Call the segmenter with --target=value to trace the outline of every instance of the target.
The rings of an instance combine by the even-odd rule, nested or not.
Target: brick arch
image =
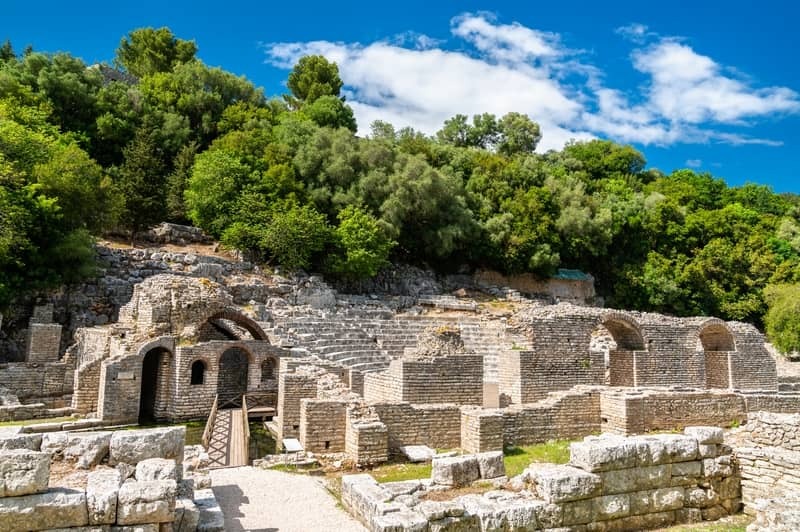
[[[149,352],[157,348],[161,348],[170,352],[171,355],[174,355],[175,347],[175,341],[174,337],[168,336],[160,337],[140,345],[136,352],[136,356],[143,357]]]
[[[646,350],[646,343],[639,324],[631,317],[623,313],[617,312],[606,312],[601,315],[598,324],[606,328],[612,336],[617,344],[618,349],[633,351],[642,351]]]
[[[696,336],[697,344],[701,347],[703,351],[736,351],[736,343],[733,333],[725,322],[717,318],[709,318],[700,325],[696,332]]]
[[[252,335],[253,339],[269,343],[268,336],[255,321],[233,308],[227,308],[209,315],[203,322],[204,324],[216,320],[229,320],[248,331]],[[233,331],[229,331],[233,335]]]
[[[208,384],[208,373],[211,366],[210,362],[207,357],[201,356],[197,356],[190,360],[185,366],[186,370],[186,375],[188,375],[191,382],[194,378],[194,368],[196,363],[198,362],[202,363],[203,367],[203,383],[196,383],[192,382],[193,385],[200,384]]]

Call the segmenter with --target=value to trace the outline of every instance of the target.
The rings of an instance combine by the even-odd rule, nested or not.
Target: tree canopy
[[[719,177],[683,168],[668,174],[649,168],[637,149],[608,140],[572,141],[559,151],[536,152],[543,132],[533,118],[520,112],[453,116],[433,135],[379,121],[358,128],[353,111],[342,96],[343,84],[337,64],[321,56],[301,57],[287,78],[288,94],[269,99],[247,79],[199,61],[195,42],[176,37],[168,28],[134,30],[121,39],[114,65],[88,65],[67,53],[15,52],[10,42],[0,47],[0,307],[25,290],[51,286],[91,273],[91,237],[113,229],[134,232],[164,220],[192,223],[257,260],[287,268],[307,268],[350,279],[373,276],[391,261],[405,261],[442,270],[487,267],[510,273],[531,272],[545,277],[560,267],[584,269],[595,275],[598,291],[611,306],[686,315],[712,315],[764,325],[782,347],[786,328],[780,329],[783,295],[800,282],[800,197],[753,184],[731,188]]]

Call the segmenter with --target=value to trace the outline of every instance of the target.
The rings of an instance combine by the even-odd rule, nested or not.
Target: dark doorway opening
[[[162,355],[168,355],[168,351],[162,348],[156,348],[147,352],[143,360],[139,414],[139,424],[145,424],[155,422],[155,410],[157,398],[159,378],[159,371],[162,359]]]
[[[217,392],[219,397],[219,408],[225,408],[234,407],[238,408],[242,406],[242,397],[247,391],[248,368],[249,358],[247,353],[243,350],[239,348],[232,348],[225,351],[220,358]]]

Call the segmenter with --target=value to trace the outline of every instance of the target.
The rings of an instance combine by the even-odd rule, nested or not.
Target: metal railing
[[[209,443],[213,430],[214,424],[216,419],[218,408],[218,394],[214,400],[208,419],[203,433],[201,442],[204,448],[204,449],[208,450]]]

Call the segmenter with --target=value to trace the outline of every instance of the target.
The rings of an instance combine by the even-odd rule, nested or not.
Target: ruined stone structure
[[[117,422],[135,422],[140,419],[173,420],[197,419],[209,415],[215,396],[219,396],[220,405],[240,403],[243,394],[252,393],[276,397],[278,361],[285,352],[271,345],[264,330],[232,304],[232,299],[222,286],[210,280],[163,275],[152,277],[136,286],[132,300],[120,310],[120,321],[113,325],[80,330],[75,345],[70,351],[76,362],[73,408],[80,413],[95,413],[101,420]]]

